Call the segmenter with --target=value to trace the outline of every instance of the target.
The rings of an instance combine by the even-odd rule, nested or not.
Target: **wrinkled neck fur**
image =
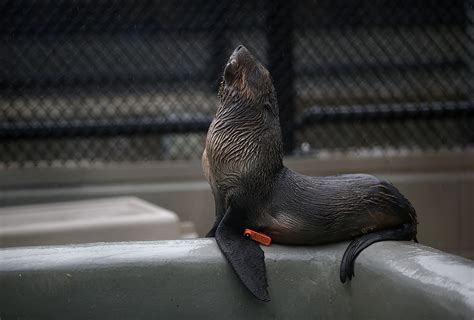
[[[218,156],[213,159],[218,162],[217,166],[223,168],[238,168],[241,179],[247,181],[250,188],[263,190],[270,187],[274,176],[283,168],[282,156],[283,158],[281,133],[278,116],[270,114],[264,108],[258,107],[253,99],[239,95],[233,88],[222,88],[219,96],[220,102],[212,130],[213,153]]]

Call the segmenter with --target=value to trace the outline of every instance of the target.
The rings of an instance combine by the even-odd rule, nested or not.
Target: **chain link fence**
[[[474,10],[471,1],[428,1],[345,1],[341,0],[299,1],[184,1],[56,0],[0,1],[0,167],[82,166],[112,163],[201,158],[207,128],[217,108],[217,87],[225,62],[235,46],[242,43],[269,68],[278,93],[286,154],[314,154],[374,150],[383,154],[414,150],[464,149],[474,144]]]

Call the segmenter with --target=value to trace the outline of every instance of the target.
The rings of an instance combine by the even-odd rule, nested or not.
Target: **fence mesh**
[[[0,166],[5,168],[21,166],[83,166],[100,163],[187,159],[198,159],[202,154],[207,128],[217,107],[217,85],[227,57],[238,44],[243,44],[270,69],[278,93],[285,149],[288,154],[314,154],[337,151],[377,150],[382,153],[418,150],[462,149],[474,145],[474,10],[471,2],[459,0],[379,1],[322,0],[318,1],[208,1],[44,0],[0,1]]]

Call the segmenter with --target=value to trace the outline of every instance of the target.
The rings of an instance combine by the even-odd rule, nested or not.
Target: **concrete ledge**
[[[447,254],[424,246],[401,242],[385,242],[374,245],[362,253],[357,262],[355,280],[343,286],[338,280],[339,265],[346,243],[315,247],[288,247],[273,245],[265,249],[271,303],[262,303],[253,298],[238,281],[212,239],[96,244],[50,247],[0,249],[0,319],[20,318],[75,319],[150,319],[154,318],[231,319],[253,318],[266,319],[338,319],[343,318],[366,319],[434,319],[461,318],[470,319],[474,318],[474,261]]]

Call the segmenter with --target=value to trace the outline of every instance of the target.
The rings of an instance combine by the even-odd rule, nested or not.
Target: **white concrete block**
[[[0,247],[43,245],[117,241],[156,240],[177,239],[181,238],[181,230],[179,220],[176,214],[170,211],[151,204],[136,197],[121,197],[48,204],[20,206],[0,208]]]

